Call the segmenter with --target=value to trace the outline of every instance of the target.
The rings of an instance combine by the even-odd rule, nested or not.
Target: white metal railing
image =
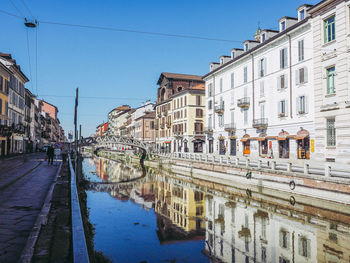
[[[249,168],[266,169],[278,171],[293,172],[302,173],[306,175],[320,175],[328,177],[341,177],[350,179],[350,167],[345,165],[341,168],[333,166],[328,163],[323,167],[318,164],[316,164],[311,161],[307,162],[307,161],[302,164],[295,164],[290,161],[286,160],[282,160],[259,158],[253,158],[238,156],[217,155],[213,154],[193,153],[188,153],[174,152],[172,153],[157,153],[159,156],[168,158],[190,160],[198,162],[211,163],[230,165],[241,167],[249,169]]]
[[[73,262],[83,262],[89,263],[89,260],[84,231],[84,228],[81,215],[79,200],[76,182],[76,175],[72,165],[71,158],[68,154],[69,160],[69,164],[71,176],[71,206],[72,228],[73,254]]]

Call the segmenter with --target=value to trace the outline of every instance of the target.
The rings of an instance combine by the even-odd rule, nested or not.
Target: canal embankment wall
[[[277,194],[291,200],[303,203],[309,202],[311,197],[315,203],[319,203],[318,205],[325,207],[329,206],[333,201],[342,204],[350,205],[350,179],[346,178],[319,176],[312,174],[306,175],[302,173],[290,172],[260,168],[246,168],[230,164],[225,164],[211,163],[189,160],[166,158],[159,156],[154,156],[145,160],[144,164],[147,166],[178,174],[192,178],[234,187],[250,193],[261,193],[269,195]],[[124,154],[103,150],[98,153],[99,156],[127,162],[139,163],[139,156]]]

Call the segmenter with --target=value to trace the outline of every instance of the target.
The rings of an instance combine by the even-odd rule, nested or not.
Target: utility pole
[[[78,135],[77,132],[77,117],[78,101],[78,88],[77,86],[76,91],[75,103],[74,114],[74,133],[75,139],[74,137],[75,141],[75,151],[77,154],[77,138],[78,140],[77,135]]]
[[[82,127],[80,123],[79,128],[79,151],[78,151],[80,155],[81,151],[81,145],[82,141],[81,128]]]

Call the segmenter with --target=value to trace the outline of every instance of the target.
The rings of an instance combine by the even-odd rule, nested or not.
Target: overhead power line
[[[20,10],[15,4],[12,0],[9,0],[13,6],[17,11],[24,19],[25,16],[24,15]]]
[[[99,26],[90,25],[76,24],[65,23],[49,21],[41,21],[40,19],[40,23],[45,24],[57,25],[62,26],[73,27],[84,28],[102,30],[111,31],[115,31],[133,33],[161,36],[170,37],[184,38],[195,39],[203,40],[216,41],[229,42],[238,43],[236,42],[242,43],[242,41],[240,41],[225,39],[213,38],[200,36],[190,35],[175,34],[167,33],[156,32],[127,29],[111,27]]]
[[[130,100],[145,101],[149,99],[144,98],[135,98],[117,97],[106,97],[88,96],[80,96],[79,99],[101,99],[106,100],[104,99],[119,100]],[[61,95],[49,94],[45,95],[41,94],[37,96],[40,97],[47,97],[64,98],[75,98],[75,96],[67,95]]]
[[[27,5],[26,4],[24,0],[20,0],[25,8],[26,8],[29,13],[32,17],[34,17],[31,11]]]

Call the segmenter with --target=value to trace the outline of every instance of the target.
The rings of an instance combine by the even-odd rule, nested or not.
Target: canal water
[[[143,169],[118,162],[96,157],[84,159],[83,164],[84,177],[91,183],[87,192],[87,203],[90,213],[90,221],[95,227],[94,245],[96,250],[101,252],[114,262],[265,262],[281,262],[285,263],[300,262],[350,262],[350,208],[337,203],[324,205],[317,200],[310,199],[303,203],[293,203],[282,195],[263,195],[209,182],[194,180],[187,177],[147,168]]]

